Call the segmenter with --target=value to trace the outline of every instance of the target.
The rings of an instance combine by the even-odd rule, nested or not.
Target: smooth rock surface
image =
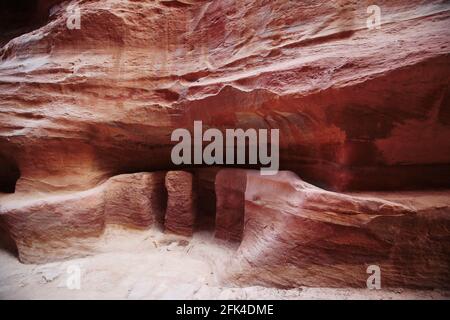
[[[70,13],[65,2],[55,9],[44,26],[11,40],[0,49],[0,158],[7,158],[12,170],[0,166],[1,190],[11,190],[20,172],[16,188],[18,192],[85,190],[118,173],[162,170],[172,166],[170,133],[176,128],[192,128],[194,120],[202,120],[205,126],[219,128],[280,128],[281,168],[295,172],[308,182],[334,190],[391,189],[416,189],[450,185],[450,107],[449,90],[450,16],[449,3],[438,0],[422,1],[387,0],[377,2],[383,12],[381,29],[371,30],[366,27],[368,2],[362,1],[262,1],[257,0],[141,1],[102,0],[98,1],[73,1],[81,11],[81,29],[67,29]]]
[[[450,281],[450,191],[420,193],[342,194],[326,191],[306,183],[291,172],[281,172],[274,177],[262,176],[256,171],[246,171],[245,209],[243,239],[235,259],[231,278],[241,284],[264,285],[289,288],[301,285],[331,287],[366,287],[368,266],[375,265],[381,269],[382,287],[448,288]],[[242,171],[227,170],[227,177],[234,175],[235,180],[242,178]]]
[[[98,238],[103,232],[106,225],[111,224],[119,225],[129,228],[145,229],[162,222],[162,216],[164,212],[166,197],[164,186],[165,172],[156,172],[115,176],[97,187],[85,191],[59,194],[50,196],[46,195],[36,198],[21,198],[16,195],[4,196],[0,199],[0,230],[18,251],[19,259],[25,263],[41,263],[66,259],[91,254]]]

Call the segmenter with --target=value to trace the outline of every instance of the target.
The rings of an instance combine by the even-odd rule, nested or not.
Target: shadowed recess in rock
[[[20,178],[20,171],[18,167],[14,161],[1,153],[0,154],[0,192],[9,193],[14,193],[17,180]]]

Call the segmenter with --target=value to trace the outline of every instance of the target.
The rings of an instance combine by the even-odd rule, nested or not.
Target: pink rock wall
[[[194,184],[194,179],[192,173],[181,171],[170,171],[166,173],[165,184],[167,190],[168,196],[167,208],[165,216],[165,224],[164,222],[165,231],[176,234],[186,236],[192,236],[195,225],[197,212],[196,208],[196,192]]]
[[[242,285],[259,285],[289,288],[300,286],[346,287],[365,287],[368,277],[367,268],[373,264],[381,269],[382,287],[437,288],[448,288],[450,277],[450,244],[448,234],[450,223],[450,201],[449,192],[433,192],[414,194],[402,193],[366,194],[344,194],[329,192],[306,183],[291,172],[281,172],[274,177],[261,176],[257,171],[225,170],[218,173],[218,180],[223,172],[229,181],[240,182],[240,187],[246,189],[239,194],[245,197],[245,204],[240,209],[243,215],[241,225],[243,238],[230,271],[229,278]],[[218,196],[227,199],[228,195],[218,192]],[[239,200],[234,205],[242,204]]]
[[[16,188],[20,192],[67,190],[84,190],[117,173],[151,171],[170,168],[171,132],[175,128],[192,126],[193,120],[202,120],[205,125],[220,128],[280,128],[281,160],[282,169],[294,171],[310,182],[335,190],[388,189],[409,189],[450,186],[449,101],[449,6],[441,1],[380,1],[383,26],[377,30],[369,30],[366,25],[368,2],[309,1],[203,0],[187,4],[177,1],[80,1],[81,29],[68,30],[67,21],[70,16],[63,4],[41,28],[11,40],[0,49],[0,158],[6,157],[21,172]],[[1,167],[0,174],[9,185],[17,176]]]
[[[387,286],[448,288],[449,247],[450,127],[449,77],[450,73],[450,3],[437,0],[420,1],[388,0],[376,1],[382,10],[382,28],[371,30],[366,26],[368,1],[209,0],[185,1],[151,1],[89,0],[71,1],[81,12],[81,29],[68,29],[68,2],[50,1],[27,1],[27,15],[17,17],[13,6],[0,9],[0,58],[0,232],[24,263],[38,263],[91,254],[92,244],[108,223],[143,229],[164,222],[166,230],[189,236],[195,231],[196,215],[217,206],[215,225],[217,238],[242,241],[228,276],[235,283],[287,287],[301,285],[326,286],[363,286],[367,264],[378,264],[382,268]],[[291,171],[264,178],[247,171],[208,172],[174,166],[170,158],[172,130],[192,127],[194,120],[202,120],[205,127],[228,128],[280,129],[280,169]],[[197,186],[202,203],[195,203]]]

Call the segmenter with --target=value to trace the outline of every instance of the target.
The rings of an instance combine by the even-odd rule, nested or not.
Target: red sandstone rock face
[[[195,192],[193,175],[191,173],[183,171],[169,171],[166,175],[165,184],[168,195],[167,207],[164,226],[166,231],[179,235],[188,236],[192,236],[194,229],[196,217],[196,192]]]
[[[266,285],[289,288],[299,286],[350,287],[366,287],[368,265],[380,266],[383,287],[395,287],[448,288],[450,281],[450,244],[448,233],[450,226],[450,192],[434,192],[418,194],[399,193],[350,195],[328,192],[304,182],[291,172],[281,172],[274,177],[261,176],[258,172],[246,171],[244,177],[242,170],[226,170],[227,181],[232,181],[245,187],[245,212],[242,223],[243,239],[230,272],[230,278],[239,284],[252,285]]]
[[[60,260],[90,254],[95,243],[94,239],[102,234],[106,224],[114,224],[132,228],[147,228],[162,221],[166,202],[166,196],[164,186],[165,172],[154,172],[116,176],[97,187],[82,192],[66,193],[37,198],[31,198],[4,197],[0,206],[0,229],[18,250],[19,258],[23,263],[41,263]]]
[[[92,252],[83,244],[88,238],[97,237],[102,234],[105,226],[104,194],[104,187],[101,186],[90,190],[66,195],[57,195],[42,199],[24,200],[23,203],[17,200],[10,202],[3,202],[0,208],[0,222],[9,233],[11,239],[13,239],[18,250],[19,260],[25,263],[43,263],[81,256]]]
[[[375,265],[381,267],[383,287],[448,288],[450,277],[450,247],[448,232],[450,225],[450,196],[449,191],[368,193],[345,194],[329,192],[304,182],[291,172],[281,172],[275,176],[261,176],[259,172],[239,169],[224,169],[215,174],[216,212],[216,238],[239,242],[239,248],[231,265],[222,276],[229,281],[242,285],[260,285],[281,287],[312,286],[343,287],[364,287],[368,276],[366,272],[368,266]],[[168,202],[165,223],[166,231],[190,237],[194,230],[196,211],[193,173],[175,170],[166,174],[159,172],[115,176],[97,187],[86,191],[48,196],[37,199],[24,197],[20,200],[15,196],[5,197],[0,208],[0,229],[12,248],[17,249],[21,261],[28,263],[40,263],[76,257],[94,252],[97,237],[103,233],[106,224],[116,224],[136,228],[145,228],[161,221],[166,198]],[[207,170],[211,174],[216,170]]]
[[[197,200],[197,212],[199,213],[196,218],[195,226],[197,230],[211,230],[214,228],[216,216],[216,192],[215,183],[217,174],[221,169],[218,167],[207,167],[203,168],[195,169],[193,171],[194,176]]]
[[[119,172],[151,171],[170,167],[170,134],[174,128],[192,126],[193,120],[202,120],[205,125],[220,128],[280,128],[281,168],[294,171],[310,182],[333,189],[387,189],[450,186],[450,111],[448,83],[449,73],[449,5],[440,1],[377,1],[382,10],[382,29],[368,31],[366,24],[368,3],[313,1],[200,0],[193,3],[171,1],[79,1],[81,13],[81,30],[68,30],[66,4],[54,12],[45,26],[10,41],[0,50],[0,159],[6,158],[14,170],[0,168],[3,190],[9,190],[19,171],[21,176],[17,184],[18,192],[69,190],[84,190]]]
[[[108,180],[105,192],[105,204],[106,222],[110,224],[116,224],[134,227],[135,228],[147,228],[157,223],[162,225],[164,221],[164,217],[167,200],[167,196],[164,188],[165,172],[157,172],[155,173],[147,173],[123,175],[116,176]]]
[[[239,283],[287,287],[299,285],[328,286],[365,286],[367,264],[380,264],[385,286],[449,287],[449,192],[431,193],[419,190],[450,185],[449,4],[441,1],[377,1],[382,9],[382,29],[366,29],[367,2],[259,0],[137,1],[102,0],[98,1],[71,1],[81,9],[81,30],[67,30],[66,1],[38,28],[4,43],[25,30],[11,29],[1,37],[0,64],[0,192],[16,192],[11,195],[0,195],[0,232],[18,252],[21,261],[29,263],[52,261],[91,253],[92,243],[109,222],[142,229],[162,220],[166,194],[163,173],[116,175],[123,173],[174,169],[170,157],[172,129],[192,126],[194,120],[202,120],[206,128],[280,128],[281,168],[296,172],[305,182],[290,172],[269,178],[246,172],[218,174],[216,184],[217,205],[216,234],[219,238],[242,241],[229,277]],[[168,205],[165,221],[167,230],[191,236],[194,224],[193,184],[198,185],[204,211],[212,209],[215,171],[192,171],[196,174],[174,172],[167,175]],[[308,183],[335,190],[418,189],[416,193],[342,194],[327,192]],[[53,1],[41,1],[32,18],[41,23]]]
[[[215,236],[220,239],[232,241],[241,241],[244,225],[245,192],[246,186],[247,174],[247,170],[225,169],[219,172],[216,177],[216,189],[217,201],[215,232]]]

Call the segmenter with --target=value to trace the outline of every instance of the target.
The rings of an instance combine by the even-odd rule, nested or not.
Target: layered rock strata
[[[96,238],[102,234],[107,224],[114,224],[139,229],[148,228],[162,221],[166,204],[166,198],[164,186],[165,173],[161,172],[120,175],[112,178],[97,187],[81,192],[44,196],[40,198],[19,198],[14,195],[9,197],[3,197],[0,206],[0,231],[4,232],[6,238],[17,248],[19,259],[25,263],[41,263],[54,261],[91,254]]]
[[[0,48],[0,163],[9,163],[0,167],[0,190],[23,192],[83,191],[118,173],[174,169],[169,154],[174,143],[169,138],[175,128],[192,128],[193,120],[202,120],[205,127],[280,129],[281,168],[295,172],[308,182],[333,190],[386,190],[449,187],[450,175],[449,31],[450,5],[440,0],[418,1],[377,1],[381,11],[381,28],[370,30],[367,26],[367,1],[208,0],[190,1],[132,1],[103,0],[64,2],[51,10],[52,14],[43,26],[13,39]],[[81,29],[68,29],[67,22],[73,15],[68,5],[77,5],[81,16]]]
[[[217,174],[215,182],[216,198],[216,213],[215,236],[217,238],[230,241],[236,241],[238,242],[242,240],[244,225],[245,195],[247,176],[247,170],[231,169],[223,169]]]
[[[382,287],[450,288],[450,192],[340,194],[323,190],[305,182],[291,172],[281,172],[274,177],[261,176],[258,172],[248,171],[244,173],[240,170],[226,170],[226,179],[240,185],[242,192],[236,192],[236,197],[245,197],[245,205],[239,209],[245,213],[242,218],[243,238],[229,276],[239,284],[266,285],[279,287],[312,286],[339,287],[366,287],[366,282],[370,275],[366,270],[370,265],[381,269]],[[217,192],[218,203],[227,198],[227,194]]]
[[[215,182],[216,214],[215,237],[239,244],[231,264],[221,276],[228,281],[241,285],[259,285],[280,287],[313,286],[340,287],[365,287],[368,277],[367,268],[371,265],[381,269],[382,287],[448,288],[450,264],[450,191],[411,192],[337,193],[324,190],[307,183],[291,172],[281,172],[275,176],[261,176],[258,171],[238,169],[224,169],[217,172]],[[76,257],[93,253],[96,241],[108,223],[141,229],[156,225],[164,218],[166,232],[190,237],[195,230],[196,210],[193,174],[185,171],[127,174],[117,176],[88,191],[43,197],[38,200],[23,198],[3,201],[0,210],[0,229],[11,247],[17,250],[21,261],[28,263],[40,263]]]
[[[198,175],[202,204],[193,206],[192,175],[179,185],[169,179],[168,229],[188,235],[192,234],[194,219],[189,207],[209,211],[217,201],[217,237],[232,240],[242,239],[230,277],[239,283],[290,286],[300,285],[363,286],[366,264],[380,265],[386,286],[448,287],[449,192],[427,190],[450,187],[450,106],[449,81],[450,59],[450,3],[442,0],[379,0],[382,26],[374,29],[367,27],[369,1],[205,0],[187,1],[43,0],[19,2],[27,7],[21,18],[12,6],[0,6],[0,28],[0,193],[0,218],[0,233],[24,262],[45,262],[91,253],[92,243],[110,222],[136,228],[147,228],[162,220],[166,204],[165,175],[158,173],[114,177],[123,173],[178,170],[169,157],[174,143],[170,138],[174,128],[192,129],[193,121],[202,121],[205,128],[280,129],[280,168],[299,174],[284,173],[272,178],[256,176],[250,172],[218,176],[216,196],[211,190],[215,174]],[[69,28],[67,22],[79,11],[81,28]],[[367,190],[393,191],[373,194]]]
[[[165,184],[168,196],[167,207],[164,226],[166,232],[168,232],[184,236],[193,236],[197,213],[196,200],[197,197],[194,182],[193,174],[185,171],[170,171],[166,173]]]

